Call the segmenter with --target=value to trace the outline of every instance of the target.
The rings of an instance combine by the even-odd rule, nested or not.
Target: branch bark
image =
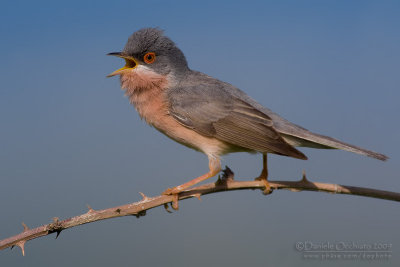
[[[138,217],[145,215],[147,210],[160,206],[164,206],[167,211],[171,212],[168,207],[169,202],[174,209],[178,209],[178,200],[196,197],[200,199],[200,196],[225,191],[229,191],[255,189],[263,190],[264,194],[270,194],[274,190],[285,189],[293,191],[317,191],[338,194],[342,194],[355,195],[394,201],[400,201],[400,193],[360,187],[314,182],[310,182],[303,172],[303,178],[299,181],[268,181],[269,188],[264,181],[237,181],[233,180],[233,174],[228,167],[224,172],[224,176],[215,183],[211,183],[195,187],[182,192],[175,196],[169,195],[161,195],[154,197],[148,197],[141,193],[142,197],[141,201],[102,210],[95,210],[90,207],[87,213],[60,221],[58,218],[54,218],[53,222],[36,228],[30,229],[23,223],[24,230],[19,234],[0,241],[0,249],[17,246],[21,248],[23,256],[25,253],[24,246],[27,241],[54,233],[57,233],[56,239],[61,231],[70,228],[84,224],[106,219],[131,215]]]

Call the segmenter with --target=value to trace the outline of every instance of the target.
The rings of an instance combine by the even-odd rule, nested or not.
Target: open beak
[[[127,70],[131,70],[137,67],[138,65],[138,63],[132,56],[124,55],[123,52],[113,52],[106,55],[116,56],[125,59],[125,66],[107,75],[107,77],[111,77],[114,76],[119,75],[125,71]]]

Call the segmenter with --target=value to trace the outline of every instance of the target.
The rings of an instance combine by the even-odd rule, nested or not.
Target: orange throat
[[[129,99],[130,103],[134,105],[141,118],[145,119],[150,124],[156,126],[159,117],[166,113],[167,107],[166,100],[164,96],[164,92],[169,83],[167,77],[156,73],[142,66],[138,66],[138,67],[124,73],[120,76],[121,88],[125,90],[125,94]]]

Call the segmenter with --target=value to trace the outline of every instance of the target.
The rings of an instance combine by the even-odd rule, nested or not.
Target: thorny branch
[[[19,234],[0,241],[0,249],[17,246],[21,248],[23,256],[25,254],[24,247],[25,243],[29,240],[55,233],[56,233],[56,239],[62,230],[74,227],[80,225],[106,219],[131,215],[138,217],[145,215],[147,210],[160,206],[164,206],[167,211],[171,212],[168,207],[169,202],[174,209],[178,209],[178,200],[196,197],[200,200],[200,196],[225,191],[256,189],[263,190],[263,194],[270,194],[273,190],[284,189],[295,191],[318,191],[339,194],[355,195],[396,201],[400,201],[400,193],[367,188],[314,182],[310,182],[306,177],[304,172],[302,179],[298,181],[268,181],[269,185],[267,188],[265,181],[260,181],[256,180],[250,181],[237,181],[233,180],[233,172],[227,167],[224,171],[223,176],[219,178],[217,182],[198,186],[182,192],[175,196],[169,195],[161,195],[154,197],[148,197],[141,192],[142,200],[132,203],[102,210],[95,210],[88,206],[88,211],[84,214],[60,221],[58,218],[53,218],[53,222],[36,228],[30,229],[22,222],[24,230]]]

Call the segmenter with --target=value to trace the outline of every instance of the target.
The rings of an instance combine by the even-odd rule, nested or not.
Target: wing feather
[[[176,88],[168,93],[170,115],[174,118],[181,124],[203,135],[216,138],[239,147],[265,153],[273,153],[303,159],[307,159],[305,155],[286,142],[274,128],[272,119],[267,115],[253,107],[248,103],[232,95],[224,89],[224,83],[211,85],[203,84],[181,88]]]

